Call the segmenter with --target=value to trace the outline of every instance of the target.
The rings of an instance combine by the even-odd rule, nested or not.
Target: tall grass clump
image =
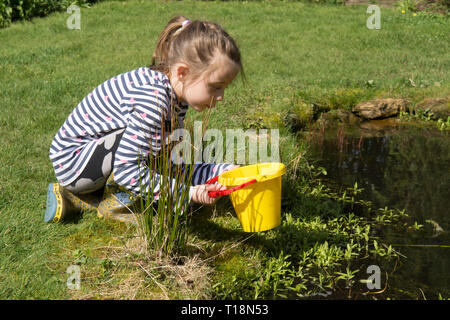
[[[141,195],[135,202],[134,208],[138,221],[138,230],[144,238],[148,250],[161,256],[169,256],[181,251],[185,248],[188,224],[187,208],[189,203],[189,193],[192,180],[193,167],[193,146],[188,139],[179,134],[179,130],[169,133],[167,124],[170,123],[170,127],[174,129],[176,116],[173,111],[169,121],[162,121],[161,130],[161,147],[156,149],[150,140],[150,152],[140,159],[140,169],[139,180]],[[150,173],[148,182],[144,178],[144,173],[147,169]],[[173,152],[181,146],[183,154],[177,154]]]
[[[139,184],[141,197],[136,200],[134,208],[138,222],[138,231],[144,239],[147,246],[147,250],[161,256],[174,256],[182,251],[186,246],[189,223],[188,207],[190,199],[189,194],[193,178],[194,164],[197,160],[198,153],[194,144],[191,139],[194,135],[194,123],[189,120],[185,121],[185,128],[180,128],[169,132],[169,128],[177,128],[178,118],[172,107],[169,115],[161,120],[161,147],[155,146],[154,142],[149,141],[150,151],[143,153],[140,162]],[[211,112],[211,108],[208,112],[204,113],[202,119],[203,127],[201,141],[203,141],[203,137]],[[144,174],[147,169],[150,173],[149,181],[145,181]]]

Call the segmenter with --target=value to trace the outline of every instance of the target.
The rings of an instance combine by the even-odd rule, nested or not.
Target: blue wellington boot
[[[44,221],[48,223],[49,222],[59,222],[80,212],[80,210],[77,210],[67,198],[62,194],[62,189],[58,183],[50,183],[48,186],[46,206],[46,210],[44,216]]]
[[[68,218],[73,217],[83,211],[93,210],[97,209],[99,203],[102,197],[95,193],[83,195],[75,195],[61,186],[57,183],[50,183],[48,187],[47,198],[47,204],[44,219],[45,222],[60,222]]]

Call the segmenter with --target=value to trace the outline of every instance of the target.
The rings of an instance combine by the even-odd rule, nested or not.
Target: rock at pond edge
[[[419,110],[427,111],[433,114],[431,118],[434,120],[442,119],[446,120],[450,115],[450,98],[428,98],[417,104],[414,108],[415,114]]]
[[[410,102],[405,99],[399,99],[388,98],[384,99],[377,99],[365,102],[360,103],[352,108],[352,112],[358,116],[368,120],[389,118],[390,117],[396,116],[402,111],[407,111]]]

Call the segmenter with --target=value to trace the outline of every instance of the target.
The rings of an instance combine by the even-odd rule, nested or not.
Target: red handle
[[[205,184],[212,184],[218,181],[219,176],[217,176],[207,181]]]
[[[224,190],[222,190],[208,191],[208,196],[212,198],[230,194],[231,193],[242,188],[258,181],[255,179],[252,180],[238,186],[236,186],[230,189]],[[210,184],[214,183],[218,181],[218,176],[215,177],[207,181],[206,184]]]

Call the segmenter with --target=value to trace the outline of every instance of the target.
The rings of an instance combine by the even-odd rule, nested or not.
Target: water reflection
[[[417,297],[436,298],[440,292],[446,298],[450,297],[450,280],[448,273],[450,262],[450,248],[442,247],[450,245],[449,229],[450,185],[450,140],[448,135],[437,130],[412,127],[400,127],[396,126],[381,135],[378,129],[372,135],[366,128],[342,127],[321,131],[321,137],[312,137],[310,141],[321,164],[328,171],[328,178],[340,185],[351,187],[356,181],[359,187],[365,188],[361,198],[372,201],[375,207],[386,207],[405,209],[408,215],[417,222],[426,226],[426,231],[415,235],[401,234],[392,229],[382,230],[381,236],[390,244],[397,244],[395,248],[407,256],[391,283],[400,297],[408,298]]]

